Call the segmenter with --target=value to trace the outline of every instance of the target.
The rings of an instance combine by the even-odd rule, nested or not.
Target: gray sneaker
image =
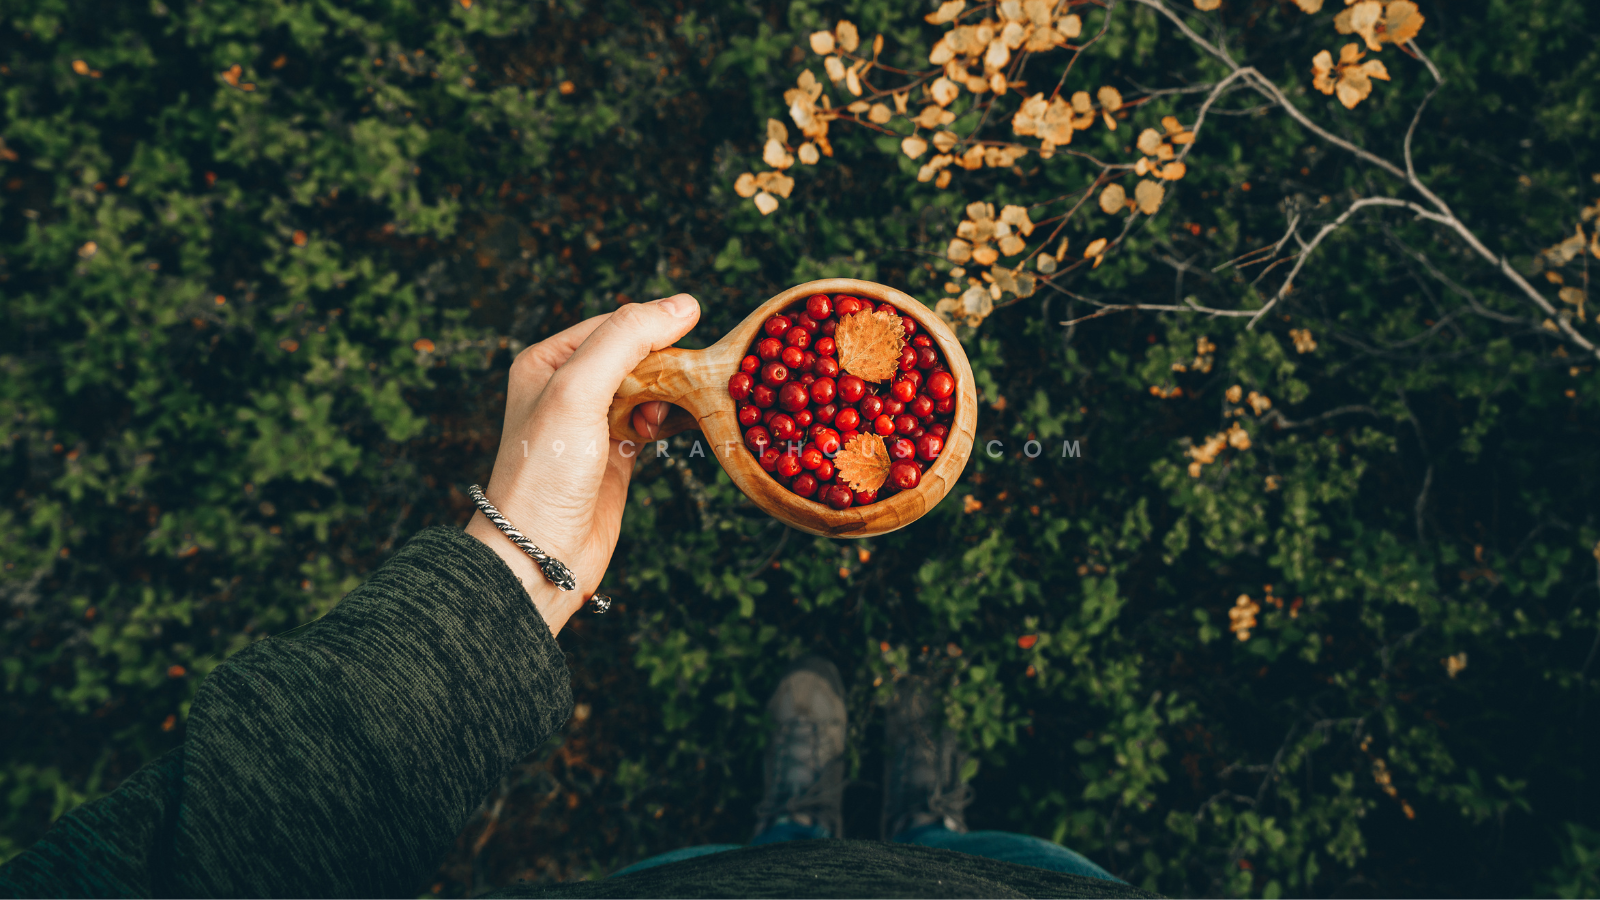
[[[881,823],[883,840],[891,840],[911,829],[936,824],[959,834],[967,831],[963,812],[974,796],[972,787],[958,776],[967,756],[960,751],[955,733],[943,727],[941,712],[925,680],[912,677],[903,682],[889,711],[887,724],[888,756],[886,762]]]
[[[820,827],[832,838],[842,837],[842,800],[845,783],[846,704],[842,680],[834,663],[814,655],[798,662],[780,682],[767,706],[774,725],[764,763],[764,796],[757,810],[756,835],[781,822]]]

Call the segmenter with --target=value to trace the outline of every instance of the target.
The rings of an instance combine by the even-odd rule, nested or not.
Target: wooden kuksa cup
[[[824,536],[862,538],[893,531],[915,521],[941,501],[956,483],[969,459],[975,432],[977,403],[972,370],[962,346],[942,318],[909,295],[881,284],[853,279],[836,278],[814,281],[788,289],[762,304],[717,343],[703,350],[669,348],[649,354],[621,384],[609,413],[611,437],[643,446],[649,442],[631,427],[631,414],[636,405],[661,400],[680,408],[662,424],[660,439],[698,426],[711,445],[710,451],[739,488],[769,515],[801,531]],[[759,335],[765,319],[818,294],[843,294],[893,306],[934,340],[956,381],[954,418],[941,455],[925,471],[917,487],[867,505],[838,510],[793,493],[763,469],[745,444],[728,384]]]

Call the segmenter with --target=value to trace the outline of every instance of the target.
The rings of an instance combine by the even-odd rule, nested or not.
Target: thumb
[[[698,321],[699,305],[691,295],[681,294],[647,303],[624,305],[614,312],[584,340],[568,361],[557,370],[546,388],[545,396],[563,408],[566,414],[584,418],[597,415],[603,418],[624,378],[651,352],[665,348],[686,335]]]

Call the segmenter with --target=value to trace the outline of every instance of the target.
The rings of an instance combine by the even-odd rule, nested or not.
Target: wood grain
[[[612,438],[642,446],[648,442],[631,427],[631,411],[640,403],[662,400],[680,408],[663,424],[662,439],[697,426],[708,441],[707,452],[714,456],[741,490],[770,515],[799,530],[818,535],[862,538],[890,532],[911,523],[937,505],[956,484],[969,458],[975,434],[977,401],[973,375],[963,347],[941,317],[909,295],[884,285],[853,279],[822,279],[793,287],[766,301],[716,344],[702,350],[671,348],[649,354],[622,383],[608,415]],[[924,474],[918,487],[868,505],[839,511],[792,493],[762,468],[744,445],[734,402],[726,388],[766,318],[818,293],[850,295],[890,304],[912,319],[934,340],[956,381],[954,417],[944,450]]]

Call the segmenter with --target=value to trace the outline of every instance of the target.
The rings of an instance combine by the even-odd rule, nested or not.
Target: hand
[[[501,555],[521,581],[554,635],[598,588],[618,539],[636,449],[624,457],[620,442],[610,440],[607,414],[621,381],[651,352],[667,347],[691,331],[699,316],[698,301],[685,293],[648,303],[626,305],[611,313],[591,318],[520,352],[510,369],[502,440],[485,494],[513,525],[548,554],[570,567],[579,589],[565,593],[551,584],[530,558],[480,513],[475,514],[465,531]],[[638,433],[653,439],[671,407],[663,403],[647,403],[634,410],[632,424]]]

